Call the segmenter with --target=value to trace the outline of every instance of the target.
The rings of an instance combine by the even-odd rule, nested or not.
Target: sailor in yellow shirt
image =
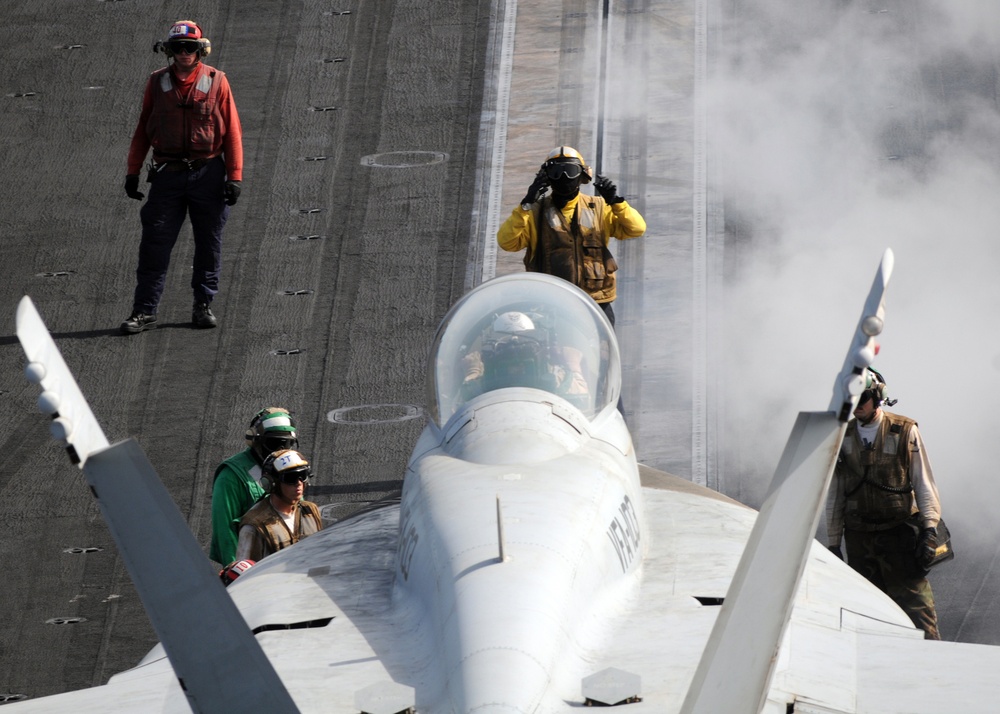
[[[569,146],[560,146],[550,152],[521,203],[499,229],[496,240],[503,250],[512,252],[525,249],[524,264],[528,271],[545,273],[568,280],[590,294],[603,310],[613,326],[615,321],[611,303],[615,300],[617,264],[607,246],[611,237],[621,240],[639,237],[645,233],[646,225],[641,215],[622,198],[609,178],[594,174],[579,152]],[[598,196],[580,194],[580,185],[592,182]]]

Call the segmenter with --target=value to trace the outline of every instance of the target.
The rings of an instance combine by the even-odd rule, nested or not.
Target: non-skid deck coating
[[[500,190],[499,221],[515,206],[550,147],[566,143],[594,155],[597,132],[601,42],[608,42],[609,78],[600,166],[648,219],[647,237],[616,248],[623,272],[616,310],[625,366],[625,407],[641,462],[691,477],[693,204],[694,190],[708,190],[710,213],[722,210],[710,171],[708,187],[694,186],[695,3],[691,0],[612,3],[611,23],[603,23],[601,2],[505,1],[177,2],[18,0],[7,7],[3,56],[7,70],[0,92],[3,198],[0,214],[0,306],[7,324],[0,332],[0,397],[7,423],[0,437],[0,513],[6,526],[0,547],[5,617],[0,632],[0,698],[50,694],[99,684],[138,662],[156,640],[84,481],[49,437],[14,334],[13,309],[22,294],[31,294],[111,441],[136,436],[207,551],[214,466],[243,446],[243,433],[252,414],[265,405],[288,406],[297,418],[302,449],[315,463],[311,495],[331,518],[398,490],[421,420],[426,352],[439,320],[463,291],[491,236],[480,233],[484,190]],[[222,289],[214,306],[221,327],[204,332],[189,328],[192,244],[186,227],[175,249],[157,330],[128,338],[118,335],[118,324],[130,312],[141,205],[123,195],[125,159],[146,76],[165,62],[149,48],[181,16],[199,21],[214,45],[209,63],[228,73],[241,114],[245,152],[245,188],[226,229]],[[935,576],[944,637],[1000,643],[993,558],[962,554]],[[482,132],[496,121],[496,67],[503,61],[499,22],[516,10],[503,136]],[[504,140],[499,189],[487,183],[493,141]],[[737,499],[748,493],[726,472],[709,480]],[[521,270],[520,255],[499,254],[496,274]],[[736,464],[732,473],[771,471],[772,466]],[[748,247],[729,243],[729,261],[741,259]],[[720,261],[709,266],[711,279],[722,280]],[[963,525],[949,518],[957,538]]]

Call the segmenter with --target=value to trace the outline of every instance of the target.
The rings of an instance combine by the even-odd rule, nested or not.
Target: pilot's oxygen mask
[[[529,387],[551,391],[554,387],[554,379],[549,370],[546,354],[547,350],[536,338],[522,334],[511,334],[496,338],[484,340],[482,353],[484,372],[483,377],[484,391],[508,387]]]

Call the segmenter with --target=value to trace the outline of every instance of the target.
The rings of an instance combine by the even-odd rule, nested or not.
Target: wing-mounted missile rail
[[[65,447],[72,463],[81,467],[90,454],[109,447],[108,441],[30,298],[25,295],[18,305],[16,321],[18,337],[23,347],[28,362],[25,368],[25,375],[29,381],[40,386],[42,390],[37,403],[41,412],[50,415],[52,422],[50,426],[50,434]]]
[[[838,415],[840,422],[847,422],[852,414],[865,383],[863,376],[866,368],[870,366],[879,349],[875,339],[883,331],[885,310],[884,297],[886,288],[893,269],[894,257],[892,249],[887,249],[884,253],[866,301],[852,342],[842,368],[835,381],[829,409]]]
[[[243,711],[298,712],[297,708],[284,685],[222,585],[186,522],[137,441],[131,439],[110,445],[31,300],[26,295],[17,309],[17,334],[28,361],[26,376],[43,389],[37,405],[53,418],[51,434],[65,446],[72,462],[81,468],[157,634],[167,654],[184,697],[193,712]]]

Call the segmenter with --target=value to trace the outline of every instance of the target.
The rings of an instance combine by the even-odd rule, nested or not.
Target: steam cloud
[[[939,487],[944,514],[968,554],[979,544],[995,551],[992,445],[1000,430],[1000,415],[991,401],[1000,390],[1000,336],[995,317],[1000,301],[1000,110],[999,106],[1000,6],[992,0],[792,3],[762,0],[742,6],[726,20],[725,42],[710,91],[723,163],[727,224],[741,258],[727,282],[725,336],[729,354],[740,357],[724,366],[730,435],[741,448],[740,462],[760,465],[759,473],[746,473],[761,499],[797,410],[825,408],[830,399],[834,366],[842,360],[883,249],[891,246],[897,259],[887,295],[886,327],[874,366],[884,374],[898,411],[919,421]]]

